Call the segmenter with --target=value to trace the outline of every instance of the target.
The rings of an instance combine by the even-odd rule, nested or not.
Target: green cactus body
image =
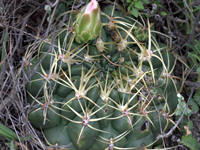
[[[133,33],[137,40],[138,39],[140,41],[146,41],[148,38],[148,29],[145,27],[137,27],[137,29],[135,29],[135,31]]]
[[[60,122],[60,116],[56,115],[59,114],[60,114],[60,110],[55,108],[60,108],[60,104],[58,103],[62,98],[56,95],[53,95],[52,97],[53,99],[47,102],[47,101],[43,99],[41,100],[40,101],[41,104],[30,112],[29,115],[29,120],[34,126],[38,128],[42,128],[44,129],[53,127],[57,126]],[[46,113],[45,119],[43,115],[45,113]]]
[[[92,145],[99,133],[99,131],[96,131],[87,126],[86,125],[84,129],[83,130],[83,131],[80,136],[80,132],[83,127],[83,125],[82,124],[78,124],[71,122],[68,124],[68,128],[67,130],[70,137],[74,146],[78,149],[87,149]],[[99,123],[97,122],[90,122],[89,124],[93,127],[97,129],[99,128]],[[77,115],[74,119],[75,121],[79,121],[79,120],[81,121],[79,117]],[[92,119],[97,118],[94,115],[90,118]],[[92,134],[87,134],[90,133]]]
[[[46,142],[50,144],[48,145],[65,145],[67,144],[65,143],[70,143],[68,144],[67,145],[69,145],[70,149],[71,150],[76,150],[76,149],[71,143],[72,143],[70,138],[69,137],[67,130],[68,127],[67,126],[63,126],[59,125],[57,126],[52,128],[46,129],[44,131],[45,137],[46,135],[46,139],[48,139],[48,142]]]
[[[69,149],[77,150],[130,149],[152,148],[161,141],[156,142],[156,137],[161,133],[160,126],[163,132],[169,130],[172,124],[172,117],[177,105],[177,91],[176,82],[172,77],[174,65],[174,57],[168,50],[167,46],[162,43],[155,42],[155,37],[147,41],[141,35],[143,31],[137,31],[136,37],[136,28],[143,27],[142,24],[130,18],[133,16],[124,16],[121,12],[110,7],[104,12],[100,16],[99,11],[98,5],[95,14],[88,14],[84,16],[83,12],[85,11],[86,7],[81,10],[75,18],[74,13],[72,19],[75,26],[73,31],[73,27],[59,31],[53,46],[47,40],[41,43],[38,48],[38,54],[30,60],[27,55],[27,60],[31,62],[29,69],[26,65],[25,69],[30,72],[35,68],[36,69],[26,87],[28,95],[28,102],[33,103],[33,107],[29,114],[28,118],[33,126],[43,130],[45,139],[47,145],[69,145]],[[89,15],[96,15],[95,21],[89,24],[90,17],[95,17]],[[118,37],[113,37],[113,30]],[[36,64],[44,57],[41,64]],[[148,37],[150,32],[147,29]],[[49,35],[49,40],[53,37]],[[101,20],[102,24],[98,22]]]
[[[120,140],[118,140],[115,144],[114,141],[115,139],[116,141],[116,137],[120,135],[120,134],[117,130],[116,131],[110,123],[109,125],[103,128],[103,131],[105,131],[105,132],[101,132],[98,137],[97,139],[89,149],[90,150],[94,149],[99,150],[100,150],[104,149],[109,148],[107,149],[112,148],[113,142],[117,147],[124,147],[124,146],[126,142],[127,141],[125,137],[124,137]]]

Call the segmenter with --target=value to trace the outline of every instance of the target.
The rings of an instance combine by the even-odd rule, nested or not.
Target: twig
[[[162,128],[160,115],[159,115],[158,115],[159,120],[160,132],[162,133],[163,132]],[[156,110],[158,113],[159,114],[159,109],[157,107],[154,101],[154,97],[152,100],[152,101],[156,109]],[[164,148],[165,148],[165,143],[163,137],[162,139]]]
[[[186,105],[185,110],[184,108],[183,112],[178,120],[174,126],[175,127],[172,127],[168,133],[165,133],[158,135],[157,139],[168,137],[172,134],[172,133],[177,127],[181,121],[185,113],[186,109],[187,109],[191,98],[194,92],[195,86],[193,86],[191,90],[191,92]]]
[[[26,27],[30,28],[35,31],[38,32],[39,32],[38,30],[28,24],[26,24]],[[40,33],[41,33],[42,32],[40,32]]]
[[[68,148],[72,146],[72,143],[71,143],[67,145],[57,146],[45,146],[45,148]]]
[[[56,6],[58,4],[59,0],[57,0],[53,3],[52,3],[48,0],[45,1],[52,7],[52,8]]]
[[[185,6],[189,11],[192,15],[193,18],[195,18],[193,13],[190,9],[186,1],[187,0],[183,0]]]
[[[76,9],[77,9],[81,7],[85,4],[85,1],[81,0],[79,0],[79,2],[80,4],[76,6],[72,6]],[[74,4],[73,3],[73,5],[74,5]]]
[[[184,84],[188,76],[191,73],[194,67],[194,64],[193,67],[189,70],[189,72],[186,74],[186,77],[185,74],[187,69],[186,69],[185,72],[183,72],[183,74],[182,74],[182,79],[184,79],[182,80],[181,88],[180,88],[179,93],[181,93],[183,89]],[[185,76],[185,77],[184,76]]]
[[[171,14],[169,15],[174,15],[181,12],[188,7],[184,7],[184,8],[177,10],[179,11],[174,12]],[[192,6],[199,5],[200,3],[199,4],[198,0],[194,1],[196,2],[193,2],[188,5],[189,7]],[[175,3],[174,1],[173,4]]]
[[[30,3],[38,7],[38,6],[43,7],[43,4],[40,3],[34,0],[26,0],[25,2],[26,4]]]
[[[21,144],[17,142],[15,142],[16,147],[17,146],[22,146],[25,150],[29,150],[28,149],[24,144]]]
[[[184,10],[186,15],[185,16],[186,23],[187,27],[187,30],[191,30],[192,28],[192,24],[189,23],[189,19],[190,19],[188,16],[188,9],[186,9]],[[184,6],[187,8],[186,6],[187,4],[185,1]],[[184,1],[185,0],[183,0],[183,1]],[[191,25],[191,26],[190,27],[190,25]]]
[[[200,87],[200,81],[196,82],[187,81],[186,80],[185,85],[190,86]]]
[[[195,29],[198,23],[200,16],[200,9],[197,15],[193,25],[192,30],[188,39],[189,39],[188,42],[188,44],[192,44],[192,43],[194,40],[193,39],[195,31]],[[186,50],[187,52],[189,49],[189,47],[187,47]]]
[[[180,24],[184,23],[187,23],[187,21],[179,18],[178,17],[168,16],[168,19],[172,21],[174,21],[178,23],[182,23]]]
[[[29,76],[29,80],[33,74],[34,73],[36,69],[43,60],[47,55],[48,54],[53,51],[53,48],[54,44],[51,44],[50,48],[49,49],[45,54],[40,60],[30,73]],[[48,24],[47,31],[49,31],[51,26],[51,23],[53,21],[53,17],[52,17],[51,18],[49,22],[51,22]],[[53,16],[55,13],[57,6],[58,5],[56,5],[53,11],[52,15]],[[47,37],[48,33],[49,32],[46,32],[44,38],[43,36],[42,41]],[[54,43],[55,37],[53,37],[51,41],[51,43]],[[42,22],[44,22],[44,19],[46,18],[44,17]],[[43,23],[42,23],[40,27],[41,28]],[[45,17],[46,16],[47,13],[45,13]],[[29,65],[30,63],[31,59],[30,61],[29,59]],[[36,36],[39,36],[39,32],[38,35]],[[58,4],[57,2],[56,4]],[[35,45],[34,46],[35,48]]]
[[[116,66],[124,66],[122,65],[116,64],[112,62],[103,54],[102,55],[103,57],[107,59],[110,63]]]
[[[5,59],[3,60],[2,61],[1,63],[0,61],[0,67],[8,57],[10,54],[12,50],[13,46],[13,41],[11,45],[10,43],[10,50],[8,54],[7,54]]]

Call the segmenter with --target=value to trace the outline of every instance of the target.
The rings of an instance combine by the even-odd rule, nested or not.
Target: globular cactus
[[[140,43],[141,38],[135,35],[139,27],[137,25],[144,27],[131,16],[127,16],[111,7],[101,14],[101,21],[103,26],[100,31],[99,15],[95,24],[98,28],[98,35],[96,28],[94,33],[94,25],[89,26],[80,32],[80,27],[84,26],[80,18],[83,14],[78,13],[77,20],[74,19],[75,27],[71,26],[67,30],[63,29],[58,35],[52,47],[49,39],[44,41],[38,46],[38,52],[35,57],[31,59],[30,70],[36,69],[30,81],[26,85],[29,103],[34,103],[34,107],[29,114],[28,118],[32,125],[43,130],[45,140],[48,145],[67,145],[71,143],[70,149],[75,150],[129,149],[152,148],[155,144],[159,144],[162,141],[155,138],[162,132],[166,131],[172,126],[173,122],[171,117],[176,109],[177,101],[177,87],[172,77],[175,60],[172,54],[168,51],[168,47],[162,43],[158,43],[151,33],[149,22],[148,27],[144,36],[148,36],[145,43]],[[88,32],[91,30],[90,36],[85,36],[84,32]],[[41,59],[41,63],[37,66],[36,65]],[[27,53],[27,62],[29,55]]]

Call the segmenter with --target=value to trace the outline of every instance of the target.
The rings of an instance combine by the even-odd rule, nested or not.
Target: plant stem
[[[0,86],[3,82],[3,78],[4,80],[3,75],[3,61],[6,61],[4,60],[6,51],[6,45],[8,34],[8,26],[6,26],[6,32],[5,32],[3,44],[2,49],[1,57],[0,68],[0,72],[2,75],[1,76],[2,78],[0,80]]]

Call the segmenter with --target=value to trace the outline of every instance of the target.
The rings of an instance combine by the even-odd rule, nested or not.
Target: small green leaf
[[[6,50],[6,45],[8,34],[8,26],[6,26],[6,28],[4,38],[2,47],[1,58],[0,62],[3,62],[5,58]],[[2,63],[1,65],[0,72],[2,71],[3,67]],[[3,79],[2,78],[2,80],[3,80]]]
[[[196,139],[197,138],[195,138],[190,135],[187,136],[187,135],[183,136],[182,137],[180,143],[181,143],[186,146],[190,148],[192,150],[198,150],[200,147]]]
[[[188,29],[186,32],[186,34],[190,34],[192,30]]]
[[[128,7],[129,8],[129,12],[130,11],[134,4],[134,2],[131,2]]]
[[[164,11],[162,11],[161,14],[162,16],[166,16],[168,14]]]
[[[191,116],[191,111],[188,107],[185,112],[185,115],[189,117]]]
[[[191,99],[189,105],[190,105],[192,110],[194,111],[198,111],[198,107],[196,103],[195,103],[193,99]]]
[[[182,102],[180,101],[184,100],[184,98],[179,92],[177,95],[179,103],[180,102]]]
[[[194,6],[194,8],[197,8],[195,9],[200,10],[200,6]]]
[[[193,122],[190,120],[187,124],[188,129],[191,130],[192,130],[193,126]]]
[[[134,8],[132,8],[131,12],[133,15],[134,16],[137,18],[138,18],[138,10]]]
[[[193,62],[196,66],[197,68],[199,66],[197,60],[200,61],[199,55],[198,57],[196,54],[195,54],[191,52],[188,52],[188,57],[192,59]]]
[[[194,46],[190,44],[185,44],[185,45],[194,50],[196,49],[195,46]]]
[[[19,137],[21,141],[25,141],[33,137],[33,135],[29,136],[22,138],[24,137]]]
[[[195,92],[194,99],[198,104],[200,107],[200,89],[196,94]]]
[[[177,105],[177,110],[175,114],[176,115],[180,115],[182,113],[186,106],[186,104],[184,100],[184,98],[179,92],[177,95],[178,101],[179,103]],[[188,108],[187,107],[185,114],[185,115],[190,116],[191,114],[191,110]]]
[[[47,21],[50,22],[51,17],[47,17]]]
[[[15,150],[14,147],[14,143],[13,139],[10,143],[10,150]]]
[[[50,5],[45,5],[45,8],[44,8],[47,12],[49,15],[51,13],[51,9]]]
[[[73,3],[73,1],[68,1],[67,4],[67,6]]]
[[[186,107],[186,103],[184,102],[179,103],[181,104],[181,109],[184,109]]]
[[[127,11],[130,11],[131,8],[130,4],[127,9]]]
[[[178,109],[175,114],[177,116],[181,115],[181,111]]]
[[[149,18],[152,16],[149,14],[145,14],[146,17]]]
[[[196,45],[195,46],[195,50],[197,54],[200,54],[200,42],[196,40],[195,39]]]
[[[200,81],[200,67],[199,68],[197,68],[197,72],[198,72],[198,80],[197,81]],[[199,105],[200,105],[200,100],[198,102]],[[200,98],[199,99],[200,99]]]
[[[177,107],[179,110],[182,108],[180,104],[178,104]]]
[[[145,4],[150,4],[149,0],[143,0],[141,1]]]
[[[136,2],[134,6],[139,9],[144,9],[144,7],[141,1],[137,1],[139,2]]]
[[[161,7],[162,9],[163,5],[161,4],[157,4],[157,7]]]

